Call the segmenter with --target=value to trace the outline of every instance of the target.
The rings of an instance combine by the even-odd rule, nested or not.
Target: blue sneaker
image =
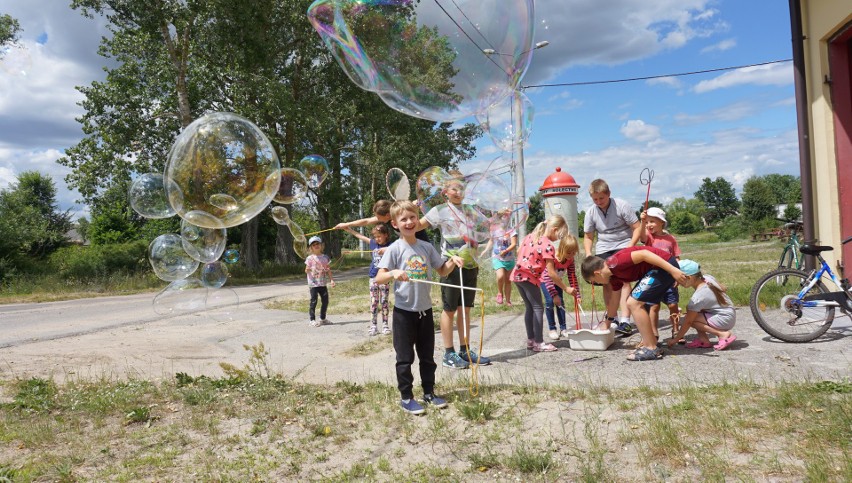
[[[633,333],[633,329],[632,325],[628,322],[618,322],[615,328],[615,332],[624,336],[628,336]]]
[[[442,360],[443,366],[456,369],[466,369],[469,367],[469,363],[465,360],[460,357],[458,353],[454,352],[449,353],[445,353]]]
[[[404,399],[400,401],[400,405],[404,411],[410,414],[415,415],[423,414],[425,412],[425,408],[414,399]]]
[[[446,400],[433,394],[425,394],[423,398],[424,404],[430,405],[438,409],[447,407],[448,405]]]
[[[485,356],[481,356],[476,353],[473,349],[462,351],[458,353],[461,359],[469,363],[477,364],[482,365],[491,365],[491,359]]]

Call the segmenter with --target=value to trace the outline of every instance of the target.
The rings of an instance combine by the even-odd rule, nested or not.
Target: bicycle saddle
[[[834,247],[828,246],[808,245],[804,245],[800,247],[800,252],[810,255],[816,255],[819,253],[826,251],[832,251]]]

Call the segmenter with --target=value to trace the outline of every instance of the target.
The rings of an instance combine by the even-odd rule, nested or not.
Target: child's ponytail
[[[699,272],[692,276],[694,276],[699,278],[705,282],[712,292],[713,292],[717,302],[721,306],[727,306],[728,304],[725,295],[727,289],[724,285],[716,283],[704,278],[703,273]]]

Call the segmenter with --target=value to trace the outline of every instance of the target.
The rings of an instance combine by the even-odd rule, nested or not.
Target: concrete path
[[[16,304],[0,306],[0,375],[5,379],[37,376],[57,379],[138,378],[151,379],[172,378],[177,371],[195,375],[221,376],[220,361],[242,367],[248,363],[249,353],[243,347],[263,343],[269,352],[272,369],[298,381],[319,383],[380,381],[395,384],[394,353],[389,343],[379,352],[365,356],[346,356],[345,351],[366,341],[368,313],[333,317],[333,325],[310,328],[303,313],[264,309],[264,302],[276,297],[296,296],[307,292],[302,280],[289,283],[236,288],[240,304],[175,316],[159,316],[150,307],[155,293],[38,304]],[[852,325],[847,317],[840,317],[826,335],[814,343],[790,344],[772,339],[755,324],[747,307],[738,309],[737,340],[728,350],[674,348],[660,361],[632,362],[625,359],[638,337],[617,340],[607,351],[577,351],[569,349],[569,341],[557,341],[558,352],[536,354],[526,350],[522,307],[517,307],[512,314],[487,316],[483,327],[478,316],[473,318],[472,339],[477,342],[484,332],[482,352],[495,360],[491,366],[462,371],[439,367],[438,381],[458,378],[469,380],[472,376],[481,384],[519,384],[598,385],[631,387],[643,384],[668,387],[684,384],[709,384],[742,379],[766,384],[782,380],[849,380],[852,375]],[[364,276],[363,270],[354,270],[337,278]],[[441,357],[440,335],[436,333],[436,361]]]

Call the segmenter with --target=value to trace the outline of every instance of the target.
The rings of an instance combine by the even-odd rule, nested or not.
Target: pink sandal
[[[723,350],[729,347],[736,339],[736,335],[732,335],[727,338],[721,338],[716,345],[713,346],[714,350],[719,351]]]
[[[699,348],[708,348],[713,347],[713,345],[700,339],[695,339],[688,343],[687,343],[685,347],[688,348],[692,349]]]
[[[498,293],[496,297],[496,302],[498,305],[503,303],[503,295]]]

